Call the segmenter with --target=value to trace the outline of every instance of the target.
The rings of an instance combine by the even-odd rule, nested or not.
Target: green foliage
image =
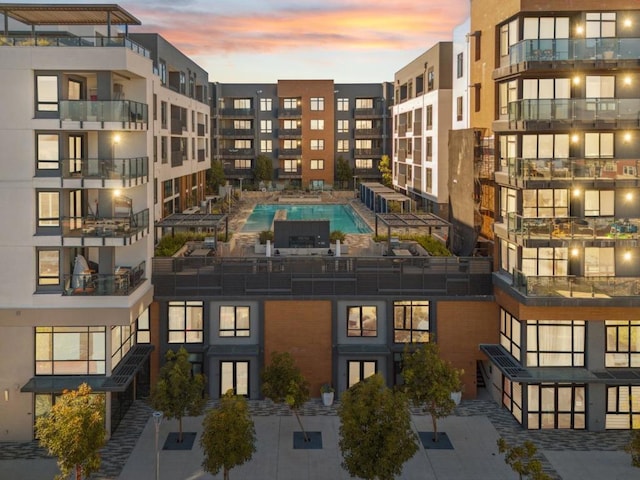
[[[210,236],[210,234],[190,232],[184,233],[180,232],[173,235],[166,235],[160,239],[154,253],[156,257],[168,257],[172,256],[189,241],[202,241],[206,237]]]
[[[92,394],[92,390],[88,385],[83,383],[74,391],[65,391],[53,406],[48,414],[37,419],[35,427],[40,445],[48,450],[49,454],[56,457],[61,474],[56,476],[57,480],[67,479],[71,472],[75,471],[77,480],[80,480],[83,476],[87,478],[94,472],[98,471],[101,463],[99,449],[103,447],[106,441],[106,434],[104,423],[105,402],[103,394]]]
[[[307,436],[298,414],[298,409],[303,406],[305,402],[309,400],[309,387],[308,383],[296,365],[292,356],[287,352],[273,352],[271,359],[271,363],[262,371],[262,392],[265,397],[269,398],[276,403],[286,403],[293,412],[304,434],[306,442],[308,440]]]
[[[631,438],[629,442],[625,447],[625,451],[631,455],[632,459],[632,466],[640,468],[640,430],[634,430],[631,434]]]
[[[497,440],[498,451],[505,454],[505,463],[509,465],[519,476],[521,480],[526,476],[532,480],[551,480],[551,477],[542,471],[542,464],[539,460],[534,458],[537,452],[536,446],[530,441],[526,441],[521,445],[510,446],[502,437]]]
[[[273,167],[271,158],[265,155],[259,155],[256,160],[256,163],[254,171],[254,179],[256,183],[265,182],[271,182],[273,175]]]
[[[335,392],[335,389],[328,383],[326,383],[322,385],[320,389],[321,393],[330,393]]]
[[[168,420],[175,418],[179,420],[179,442],[182,442],[182,417],[187,416],[196,416],[202,414],[206,401],[204,396],[205,378],[202,374],[193,375],[191,364],[188,359],[189,354],[184,347],[180,347],[177,352],[170,350],[165,354],[165,363],[160,371],[159,380],[152,390],[151,401],[153,407],[157,410],[161,411]]]
[[[339,230],[335,230],[331,232],[330,233],[329,241],[335,244],[336,240],[340,240],[341,243],[345,241],[346,236],[345,233]]]
[[[418,345],[407,345],[404,350],[402,375],[404,380],[404,389],[413,404],[422,408],[431,415],[434,433],[434,441],[437,441],[437,420],[451,414],[455,408],[455,403],[451,398],[451,393],[461,390],[461,376],[463,371],[454,367],[440,357],[439,348],[435,342]]]
[[[346,187],[353,176],[353,171],[350,166],[348,161],[344,159],[341,154],[336,161],[336,180],[341,183],[341,188],[346,188]]]
[[[256,450],[255,443],[255,432],[254,423],[249,413],[247,402],[244,397],[235,395],[230,389],[221,399],[219,407],[210,411],[206,416],[203,422],[203,431],[200,443],[204,452],[204,460],[202,465],[205,470],[215,476],[222,468],[225,480],[229,479],[229,471],[236,466],[241,465],[250,460]]]
[[[266,231],[261,231],[259,235],[259,243],[262,244],[266,244],[268,239],[272,242],[273,242],[274,236],[274,232],[269,230],[264,230]]]
[[[418,451],[417,439],[411,428],[408,401],[405,395],[400,391],[393,391],[387,388],[381,375],[375,374],[358,383],[342,394],[341,403],[338,412],[341,421],[339,445],[343,456],[342,466],[352,475],[367,480],[391,480],[401,474],[403,465]]]
[[[388,155],[383,155],[378,165],[378,169],[381,174],[382,178],[381,183],[389,188],[393,188],[393,183],[391,167],[391,163],[390,159]]]
[[[426,250],[433,256],[452,256],[451,252],[441,243],[430,235],[404,234],[397,237],[401,240],[410,240],[418,242]],[[374,242],[386,242],[389,238],[385,235],[378,235],[373,237]]]
[[[207,172],[207,186],[210,192],[217,194],[220,186],[226,185],[226,177],[224,171],[224,167],[222,162],[218,160],[213,160],[211,163],[211,168]]]

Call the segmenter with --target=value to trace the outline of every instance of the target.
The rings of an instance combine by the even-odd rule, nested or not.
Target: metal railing
[[[40,34],[36,33],[32,35],[22,35],[0,36],[0,46],[26,46],[49,47],[124,47],[129,49],[149,59],[150,53],[147,49],[125,37],[112,37],[82,36],[78,37],[74,36],[57,36],[49,34]]]
[[[633,218],[617,219],[613,217],[586,217],[582,218],[576,217],[527,217],[513,213],[509,213],[506,218],[508,232],[522,239],[565,239],[570,240],[574,239],[625,240],[640,238],[638,234],[640,218]]]
[[[582,38],[580,39],[537,39],[523,40],[510,47],[509,54],[509,61],[511,65],[523,62],[582,60],[637,60],[640,56],[640,39],[636,38]]]
[[[562,276],[537,276],[527,275],[518,270],[514,270],[512,276],[514,288],[524,295],[530,297],[556,297],[579,298],[596,298],[627,297],[640,295],[640,277],[589,276],[576,276],[572,275]]]
[[[101,159],[87,158],[89,159],[64,159],[61,161],[62,165],[62,178],[68,178],[93,179],[115,179],[130,180],[142,177],[148,177],[149,173],[148,164],[148,157],[138,157],[134,158],[123,158]]]
[[[62,236],[70,238],[98,238],[109,237],[126,239],[137,235],[138,233],[148,231],[149,227],[149,209],[145,209],[130,216],[124,217],[107,217],[95,216],[73,217],[63,217],[61,222],[62,228]]]
[[[499,171],[508,174],[510,178],[522,180],[552,180],[556,179],[563,180],[569,179],[630,180],[638,179],[640,175],[640,159],[590,158],[556,158],[552,159],[538,158],[509,158]]]
[[[136,123],[148,123],[148,105],[139,102],[128,100],[113,100],[101,101],[79,100],[60,100],[60,119],[64,120],[79,121],[84,122],[88,121],[109,122]]]
[[[605,122],[628,121],[640,125],[640,98],[590,98],[588,99],[526,99],[510,102],[508,106],[509,114],[509,121],[535,120],[542,121],[601,121]]]
[[[67,286],[63,292],[63,295],[72,296],[125,296],[130,294],[141,284],[145,281],[145,276],[146,262],[144,261],[132,268],[122,267],[118,268],[118,273],[110,274],[88,273],[65,275],[64,281]]]

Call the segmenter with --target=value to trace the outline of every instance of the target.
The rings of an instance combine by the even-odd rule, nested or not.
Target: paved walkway
[[[593,432],[561,430],[528,431],[522,429],[508,412],[489,400],[462,401],[455,414],[439,422],[440,430],[447,431],[455,450],[439,451],[421,449],[406,466],[401,478],[447,480],[516,479],[497,451],[496,439],[503,436],[510,444],[531,440],[537,445],[546,472],[557,480],[640,479],[640,470],[631,467],[629,456],[621,450],[630,437],[628,431]],[[311,431],[321,431],[323,436],[323,452],[292,450],[290,432],[299,429],[288,408],[265,401],[249,401],[250,409],[256,425],[258,451],[250,463],[233,472],[232,478],[253,479],[281,479],[350,478],[339,466],[341,461],[338,446],[339,421],[336,406],[324,407],[318,398],[306,403],[301,412],[305,428]],[[101,472],[93,478],[104,480],[152,480],[154,471],[154,432],[150,405],[137,400],[103,450]],[[55,463],[35,442],[23,443],[0,443],[0,479],[50,480],[58,472]],[[191,453],[162,451],[162,479],[205,479],[218,478],[203,473],[200,465],[202,460],[198,437]],[[412,417],[415,428],[420,431],[431,431],[431,418],[414,408]],[[185,431],[201,431],[202,417],[185,419]],[[176,429],[176,421],[161,425],[161,439]],[[210,402],[212,408],[217,402]]]

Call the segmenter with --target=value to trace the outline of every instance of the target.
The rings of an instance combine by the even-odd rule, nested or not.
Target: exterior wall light
[[[625,196],[626,200],[628,201],[632,201],[633,199],[633,194],[632,192],[628,192]]]
[[[623,255],[623,259],[626,261],[630,261],[632,257],[631,251],[627,250],[626,250]]]
[[[575,144],[577,144],[578,143],[580,138],[578,134],[572,134],[571,137],[571,142]]]
[[[579,188],[575,188],[574,190],[573,188],[573,196],[575,197],[579,197],[581,192]]]
[[[626,75],[624,78],[624,85],[629,86],[632,84],[632,77],[630,75]]]
[[[581,80],[580,76],[577,75],[573,77],[572,82],[575,85],[579,85],[581,82]]]
[[[578,257],[580,252],[578,248],[573,248],[571,251],[571,256],[575,258],[576,257]]]
[[[624,143],[630,143],[632,138],[631,133],[629,132],[625,132],[623,138]]]
[[[577,35],[582,35],[584,33],[584,29],[583,25],[580,24],[576,26],[575,31]]]
[[[623,26],[626,28],[630,28],[632,26],[632,22],[631,18],[625,18],[623,22]]]

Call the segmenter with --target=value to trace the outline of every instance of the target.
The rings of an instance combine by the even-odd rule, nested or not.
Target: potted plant
[[[331,406],[333,402],[334,398],[335,389],[328,383],[326,383],[321,386],[321,391],[322,399],[324,406]]]

